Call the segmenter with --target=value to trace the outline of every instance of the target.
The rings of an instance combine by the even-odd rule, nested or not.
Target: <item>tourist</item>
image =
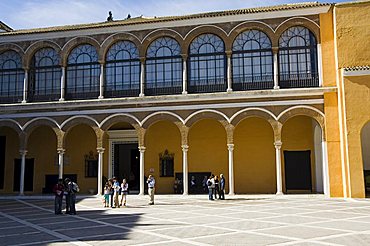
[[[120,207],[119,200],[120,191],[121,189],[120,184],[117,178],[115,177],[113,178],[113,182],[114,198],[114,206],[112,208],[118,207],[118,208]]]
[[[80,192],[79,191],[79,187],[76,183],[72,181],[68,178],[66,178],[65,181],[67,183],[66,190],[68,193],[69,202],[69,206],[68,213],[71,215],[76,215],[76,210],[75,206],[76,200],[76,193]]]
[[[105,183],[104,190],[104,207],[109,207],[109,200],[111,189],[111,187],[108,181]]]
[[[219,188],[219,180],[217,174],[214,178],[214,195],[215,199],[219,199],[220,199],[219,193],[220,195]],[[217,197],[218,194],[218,198]]]
[[[58,179],[58,183],[53,187],[53,191],[55,195],[55,214],[62,214],[62,204],[64,192],[64,188],[63,181],[62,179]]]
[[[207,185],[208,189],[209,200],[214,200],[213,197],[213,193],[215,185],[214,182],[214,177],[212,174],[207,181]]]
[[[220,174],[219,189],[219,199],[224,200],[225,198],[225,184],[226,186],[225,182],[226,182],[223,174]]]
[[[154,201],[155,185],[155,180],[153,176],[151,175],[150,174],[147,180],[148,188],[148,193],[150,198],[149,205],[154,205]]]
[[[120,206],[122,206],[122,202],[123,202],[123,206],[127,206],[126,205],[128,190],[128,184],[126,180],[127,179],[123,179],[122,181],[121,188],[121,199]]]

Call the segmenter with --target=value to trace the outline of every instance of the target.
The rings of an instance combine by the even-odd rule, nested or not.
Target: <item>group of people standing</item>
[[[104,188],[104,207],[119,208],[123,206],[125,207],[126,206],[128,191],[128,184],[126,180],[127,179],[123,179],[121,184],[116,177],[112,177],[114,178],[108,180],[105,185]]]
[[[216,176],[212,174],[207,180],[206,184],[208,189],[209,200],[215,200],[215,199],[224,200],[225,198],[225,186],[226,182],[223,174],[220,174],[220,179],[216,174]],[[218,198],[217,196],[218,194]]]
[[[63,183],[63,179],[58,179],[58,183],[53,187],[53,191],[55,195],[55,214],[62,214],[63,195],[64,196],[65,194],[66,208],[66,214],[75,215],[76,215],[76,210],[75,206],[76,200],[76,195],[79,191],[79,187],[76,182],[71,181],[69,178],[66,178]]]

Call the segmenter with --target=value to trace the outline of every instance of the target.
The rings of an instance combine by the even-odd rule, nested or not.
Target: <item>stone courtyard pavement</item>
[[[147,205],[147,197],[132,195],[128,196],[128,208],[103,208],[101,198],[93,197],[86,197],[78,201],[77,208],[78,214],[74,216],[70,215],[54,215],[53,206],[53,201],[51,197],[25,197],[21,199],[14,197],[0,197],[0,245],[177,245],[333,245],[370,245],[370,200],[360,200],[326,199],[322,196],[310,195],[295,195],[271,196],[267,195],[243,196],[233,196],[223,201],[208,201],[207,196],[160,195],[156,195],[156,204],[152,206]]]

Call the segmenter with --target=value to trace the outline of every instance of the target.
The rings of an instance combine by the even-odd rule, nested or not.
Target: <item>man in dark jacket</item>
[[[225,182],[226,182],[223,174],[220,174],[219,189],[219,199],[224,200],[225,198]]]
[[[62,203],[64,191],[63,179],[59,179],[57,184],[53,187],[53,192],[55,195],[55,214],[62,214]]]

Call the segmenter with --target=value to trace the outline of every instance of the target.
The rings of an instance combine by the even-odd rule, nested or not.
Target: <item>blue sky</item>
[[[105,21],[108,15],[108,11],[112,11],[114,20],[123,19],[130,13],[132,17],[141,15],[146,16],[170,16],[224,10],[276,5],[288,3],[308,2],[297,0],[293,1],[287,0],[266,1],[254,0],[0,0],[0,20],[14,29],[23,29],[52,26],[98,22]],[[336,0],[335,2],[345,2],[345,0]],[[319,1],[322,2],[332,2],[334,1]]]

